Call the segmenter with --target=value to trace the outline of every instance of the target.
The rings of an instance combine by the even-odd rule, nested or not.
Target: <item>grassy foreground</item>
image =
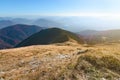
[[[41,45],[20,48],[5,50],[1,50],[0,53],[0,79],[3,80],[119,80],[120,78],[120,48],[119,50],[120,45],[119,44],[103,45],[98,45],[91,47],[85,47],[78,45],[69,45],[66,43],[68,45],[62,44],[49,45],[45,45],[39,46]],[[83,51],[87,49],[88,51],[85,52]]]

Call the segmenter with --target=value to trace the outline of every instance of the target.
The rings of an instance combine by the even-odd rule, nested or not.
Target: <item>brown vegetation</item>
[[[105,45],[97,45],[93,47],[85,47],[75,44],[70,45],[69,43],[64,43],[64,44],[44,45],[40,46],[40,45],[37,46],[25,47],[13,49],[3,50],[0,51],[0,78],[4,80],[118,80],[120,77],[120,52],[119,48],[120,46],[119,44]],[[68,45],[63,45],[66,44]]]

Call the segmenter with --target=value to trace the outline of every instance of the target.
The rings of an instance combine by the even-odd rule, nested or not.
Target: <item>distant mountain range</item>
[[[63,28],[67,27],[63,24],[56,21],[51,20],[42,18],[34,20],[35,19],[31,19],[19,18],[15,18],[11,19],[10,17],[10,19],[8,18],[6,19],[0,18],[0,28],[5,28],[5,27],[17,24],[22,24],[31,25],[35,25],[48,28],[55,27]]]
[[[96,17],[90,17],[86,16],[88,17],[82,16],[70,16],[72,17],[68,16],[70,17],[66,16],[68,17],[62,16],[50,16],[34,17],[34,18],[31,16],[32,17],[20,18],[4,17],[0,17],[0,21],[5,20],[3,21],[7,20],[12,21],[14,25],[17,24],[22,24],[33,25],[37,25],[43,27],[57,27],[62,28],[66,30],[68,30],[72,32],[77,32],[85,30],[90,30],[88,29],[95,30],[105,30],[116,29],[120,29],[119,25],[120,26],[119,22],[120,24],[119,20],[109,19],[111,20],[106,20]],[[1,29],[1,24],[0,27]],[[6,27],[8,26],[3,26]]]
[[[32,22],[35,20],[23,18],[13,18],[15,19],[11,19],[12,22],[16,24],[25,24],[32,25]],[[33,25],[34,25],[34,24],[33,23]]]
[[[76,29],[76,24],[78,24],[81,19],[73,18],[63,18],[59,19],[55,18],[52,19],[52,17],[50,18],[44,18],[34,19],[18,18],[10,18],[8,17],[4,18],[0,17],[0,49],[5,48],[9,48],[14,47],[14,46],[28,37],[41,30],[42,29],[50,28],[52,29],[54,27],[60,28],[65,30],[72,31],[69,33],[75,32],[80,36],[80,40],[84,40],[84,43],[90,44],[107,43],[112,43],[116,42],[119,43],[120,41],[120,31],[119,29],[113,30],[100,31],[92,30],[83,30],[87,28],[86,27],[81,28],[82,26],[77,25],[77,27]],[[50,31],[49,34],[53,32],[51,31]],[[78,22],[74,22],[77,20],[78,20]],[[59,34],[59,30],[57,30],[58,32]],[[43,37],[43,36],[41,37],[45,40]],[[50,39],[48,38],[46,37],[46,39]],[[45,33],[47,34],[46,30]],[[90,27],[91,26],[87,27],[90,28]],[[54,39],[54,37],[51,38]],[[77,32],[80,31],[82,32]],[[57,33],[56,31],[55,34]],[[51,34],[50,36],[52,36]],[[62,36],[64,36],[63,34]],[[58,34],[57,35],[58,37]]]
[[[56,43],[60,43],[68,41],[71,39],[72,39],[78,42],[79,43],[95,44],[108,43],[120,43],[120,30],[114,30],[100,31],[90,30],[82,31],[76,34],[62,29],[56,28],[51,28],[45,29],[45,28],[33,25],[28,25],[18,24],[16,25],[11,26],[1,29],[0,30],[0,49],[2,49],[11,48],[15,46],[18,47],[24,46],[37,45],[49,44]]]
[[[47,27],[49,28],[54,27],[60,27],[60,28],[64,27],[64,25],[58,22],[56,22],[51,20],[43,19],[39,19],[35,21],[31,24],[37,25],[43,27]]]
[[[70,40],[70,39],[74,40],[79,43],[83,43],[84,41],[77,36],[77,35],[73,33],[62,29],[56,28],[50,28],[48,29],[42,30],[39,32],[35,34],[34,34],[21,42],[21,43],[16,46],[16,47],[20,47],[34,45],[42,45],[56,43],[62,43]]]
[[[10,48],[13,47],[20,42],[33,34],[41,30],[43,28],[33,25],[26,25],[18,24],[16,25],[11,26],[1,29],[0,32],[0,49]]]
[[[0,20],[0,28],[3,28],[11,25],[15,25],[13,24],[15,23],[9,20]]]

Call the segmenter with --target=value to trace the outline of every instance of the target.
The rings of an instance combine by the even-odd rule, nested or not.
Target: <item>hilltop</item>
[[[76,41],[78,43],[83,43],[83,42],[82,38],[80,38],[75,34],[71,32],[61,29],[57,28],[50,28],[42,30],[41,31],[35,34],[34,34],[21,42],[21,43],[16,46],[16,47],[20,47],[34,45],[44,45],[56,43],[61,43],[66,42],[72,40]]]

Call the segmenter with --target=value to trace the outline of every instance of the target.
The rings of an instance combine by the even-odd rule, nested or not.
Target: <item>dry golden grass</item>
[[[16,80],[33,80],[37,80],[36,77],[37,79],[36,75],[37,77],[38,75],[40,80],[45,78],[47,79],[53,76],[57,76],[59,72],[66,67],[66,65],[70,63],[74,58],[73,53],[75,53],[75,52],[79,46],[73,46],[75,47],[70,46],[66,46],[62,45],[63,46],[49,45],[43,45],[41,46],[35,46],[19,48],[14,49],[2,50],[0,52],[0,77],[7,79]]]
[[[119,80],[120,78],[120,51],[119,53],[120,49],[119,50],[120,45],[118,44],[114,44],[110,45],[97,45],[91,49],[92,50],[88,52],[88,53],[80,55],[79,60],[78,58],[78,62],[75,67],[76,69],[74,70],[80,71],[82,70],[86,75],[89,80],[101,80],[103,78],[109,80]]]
[[[120,45],[119,44],[105,45],[98,45],[91,47],[84,47],[80,45],[72,43],[64,43],[62,44],[46,45],[42,45],[26,47],[11,49],[5,50],[1,50],[0,53],[0,78],[4,80],[100,80],[104,79],[111,80],[119,79],[120,77],[120,48],[119,50]],[[85,50],[88,49],[88,51],[84,53],[78,54],[77,53],[82,50]]]

